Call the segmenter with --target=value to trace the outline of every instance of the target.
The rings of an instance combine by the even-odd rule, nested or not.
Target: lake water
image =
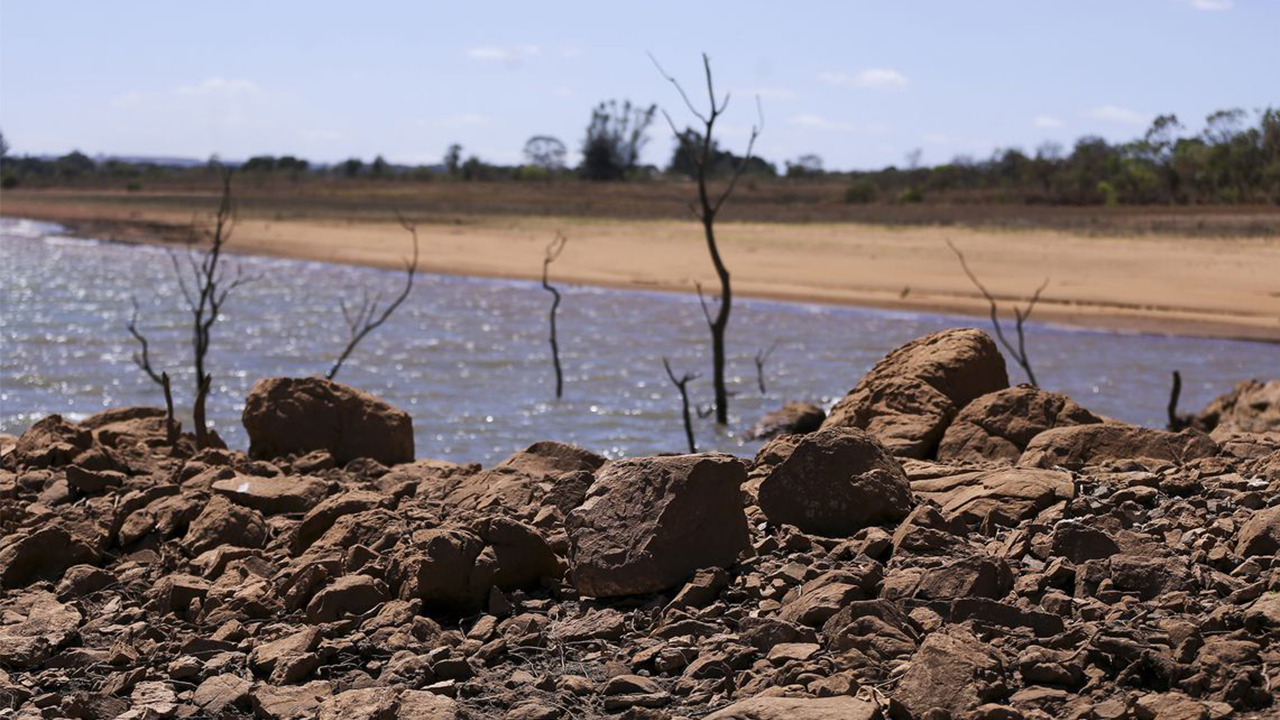
[[[711,403],[709,337],[696,296],[566,286],[558,322],[567,394],[556,402],[545,326],[550,297],[537,283],[421,274],[410,298],[389,322],[366,339],[337,378],[386,399],[413,415],[418,456],[491,463],[539,439],[570,441],[613,457],[684,449],[678,394],[665,376],[661,359],[669,357],[676,371],[703,374],[689,386],[699,404]],[[130,361],[136,347],[125,328],[135,297],[141,309],[139,323],[151,340],[153,362],[174,376],[178,406],[189,407],[191,388],[189,321],[165,250],[68,237],[58,225],[0,217],[0,432],[17,434],[46,413],[77,419],[109,407],[163,404],[159,390]],[[743,432],[764,412],[795,398],[827,404],[846,393],[878,358],[909,339],[950,326],[988,326],[983,319],[741,299],[735,302],[730,328],[731,424],[722,430],[708,417],[695,424],[700,447],[750,455],[757,447]],[[234,293],[212,335],[210,421],[232,448],[248,445],[239,418],[246,393],[256,378],[324,374],[346,338],[338,301],[358,298],[363,288],[394,294],[403,276],[399,272],[280,259],[236,257],[231,262],[265,278]],[[1280,345],[1121,334],[1030,324],[1027,341],[1042,385],[1066,393],[1093,411],[1138,424],[1163,426],[1172,369],[1184,374],[1183,409],[1196,410],[1243,378],[1280,375]],[[753,356],[775,342],[764,396],[757,387]]]

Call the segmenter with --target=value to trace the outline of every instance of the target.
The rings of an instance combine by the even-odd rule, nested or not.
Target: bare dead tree
[[[192,337],[196,386],[193,407],[193,424],[197,447],[207,447],[209,438],[205,412],[207,398],[212,386],[212,378],[205,367],[212,336],[211,332],[231,292],[256,278],[244,275],[240,266],[234,266],[232,274],[228,274],[223,264],[223,254],[235,224],[235,209],[232,191],[233,172],[228,169],[221,173],[222,190],[212,229],[208,231],[209,245],[205,250],[198,252],[194,249],[199,243],[199,232],[193,232],[193,241],[186,254],[187,271],[192,276],[189,281],[177,253],[170,253],[179,287],[192,316]]]
[[[725,335],[732,307],[730,275],[720,254],[715,234],[715,221],[718,213],[736,188],[752,157],[755,142],[763,128],[763,114],[757,97],[758,124],[753,124],[745,155],[732,173],[727,184],[719,194],[713,194],[708,185],[714,159],[714,131],[716,122],[727,108],[731,95],[718,99],[714,89],[709,57],[704,52],[702,57],[710,110],[703,112],[696,107],[680,83],[664,70],[651,53],[650,58],[661,75],[675,87],[688,110],[702,123],[703,131],[700,137],[679,131],[669,113],[662,111],[676,139],[683,144],[694,165],[698,189],[698,206],[690,205],[690,209],[702,224],[708,250],[721,286],[717,312],[713,318],[704,305],[712,338],[713,374],[717,423],[728,423],[728,394],[725,383]]]
[[[1182,379],[1179,371],[1175,370],[1172,373],[1172,383],[1169,401],[1167,407],[1167,429],[1172,432],[1176,432],[1184,429],[1191,425],[1189,417],[1180,415],[1177,411],[1182,385]]]
[[[754,358],[754,362],[757,370],[757,380],[760,393],[764,396],[767,392],[764,375],[764,367],[773,352],[776,349],[777,343],[776,341],[765,350],[757,352]]]
[[[149,350],[149,343],[146,337],[138,328],[137,324],[139,312],[138,300],[132,298],[133,312],[126,326],[127,330],[140,345],[140,349],[133,354],[132,358],[135,365],[140,369],[154,382],[162,388],[164,396],[166,409],[166,440],[171,445],[176,442],[178,435],[178,426],[176,420],[170,379],[167,372],[156,372],[151,362]]]
[[[542,273],[542,285],[545,290],[552,294],[553,299],[549,314],[549,339],[556,380],[556,398],[561,399],[563,391],[563,375],[558,350],[558,344],[556,320],[557,311],[561,301],[561,295],[557,288],[550,284],[548,278],[549,266],[559,257],[567,242],[567,237],[557,230],[556,236],[547,247],[544,253]]]
[[[693,430],[687,386],[689,382],[698,378],[698,374],[687,373],[677,378],[667,358],[663,357],[663,364],[668,376],[680,393],[682,402],[682,416],[685,433],[690,453],[692,454],[697,452]]]
[[[223,254],[235,223],[235,211],[232,190],[232,170],[224,170],[221,175],[221,193],[212,228],[203,231],[195,220],[192,225],[192,235],[185,254],[169,251],[178,285],[192,318],[193,367],[195,374],[193,409],[193,427],[197,448],[207,447],[210,440],[206,417],[207,398],[212,386],[212,378],[205,368],[212,337],[212,331],[230,294],[236,289],[256,278],[243,274],[237,265],[229,275],[223,260]],[[127,325],[127,329],[141,347],[134,355],[134,362],[154,382],[165,390],[168,431],[171,439],[176,439],[177,425],[174,419],[172,391],[167,372],[157,372],[151,361],[149,344],[137,324],[137,307],[135,299],[134,313]],[[204,240],[207,236],[208,246],[201,250]]]
[[[949,238],[946,243],[957,257],[966,275],[989,303],[991,321],[998,339],[1026,374],[1031,385],[1038,387],[1038,383],[1032,368],[1026,348],[1024,328],[1025,322],[1031,315],[1049,281],[1048,276],[1036,289],[1024,308],[1013,307],[1017,340],[1016,347],[1007,339],[998,315],[998,304],[996,299],[981,282],[969,266],[964,255]]]
[[[363,291],[360,304],[356,307],[349,307],[345,301],[340,301],[340,308],[348,327],[348,340],[341,353],[326,374],[326,379],[333,379],[346,361],[364,338],[387,321],[408,297],[413,286],[419,257],[419,242],[416,226],[397,213],[397,218],[404,229],[412,236],[413,252],[412,258],[405,261],[405,271],[406,275],[404,287],[387,305],[383,306],[380,292],[370,295],[367,289]]]

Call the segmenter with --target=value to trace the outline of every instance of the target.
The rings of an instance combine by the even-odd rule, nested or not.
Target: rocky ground
[[[610,461],[567,444],[540,442],[489,469],[414,458],[411,421],[405,413],[344,386],[315,378],[262,380],[245,403],[250,452],[194,448],[191,436],[169,437],[163,413],[141,407],[107,412],[75,424],[50,416],[0,448],[0,718],[587,718],[827,719],[924,718],[1151,720],[1275,717],[1280,651],[1280,382],[1243,384],[1177,433],[1130,427],[1095,415],[1061,395],[1009,383],[991,338],[976,330],[955,330],[920,338],[889,355],[811,433],[777,435],[750,463],[719,453]]]

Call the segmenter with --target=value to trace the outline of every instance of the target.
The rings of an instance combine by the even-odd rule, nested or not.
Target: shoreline
[[[1008,332],[1013,333],[1012,307],[1039,282],[1031,274],[1055,268],[1060,271],[1036,307],[1031,322],[1112,332],[1280,343],[1280,287],[1268,287],[1266,277],[1280,277],[1280,239],[1088,238],[1053,231],[1005,232],[936,227],[898,228],[842,224],[798,226],[758,223],[724,223],[719,229],[736,296],[787,302],[815,303],[972,317],[978,326],[989,326],[988,305],[964,276],[943,240],[954,238],[1000,303]],[[550,268],[553,283],[693,294],[697,281],[710,291],[716,287],[699,228],[692,222],[539,218],[475,218],[467,222],[419,222],[422,254],[420,272],[536,281],[540,279],[542,248],[563,227],[570,239],[565,257]],[[250,216],[239,219],[229,252],[385,268],[400,268],[407,252],[406,233],[395,222],[276,220]],[[76,235],[129,244],[174,245],[189,235],[190,218],[175,213],[100,207],[6,205],[0,215],[61,223]],[[1124,272],[1150,264],[1150,277]],[[1089,282],[1090,273],[1110,276]]]

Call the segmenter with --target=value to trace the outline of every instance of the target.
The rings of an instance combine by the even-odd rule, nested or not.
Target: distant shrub
[[[901,192],[897,199],[899,203],[921,203],[924,199],[924,193],[920,188],[914,187],[910,187]]]
[[[127,182],[126,189],[129,192],[137,192],[141,190],[143,185],[138,181],[135,180]]]
[[[1118,193],[1116,189],[1110,182],[1104,181],[1100,181],[1097,185],[1097,191],[1102,197],[1103,205],[1113,206],[1118,204]]]
[[[844,199],[846,203],[855,204],[867,204],[875,201],[879,192],[878,187],[871,180],[861,180],[855,182],[846,189]]]
[[[5,174],[0,180],[0,188],[6,189],[10,189],[18,186],[20,181],[16,174]]]
[[[534,165],[526,165],[517,167],[514,172],[514,179],[521,181],[543,181],[550,180],[552,176],[552,171],[546,168]]]

